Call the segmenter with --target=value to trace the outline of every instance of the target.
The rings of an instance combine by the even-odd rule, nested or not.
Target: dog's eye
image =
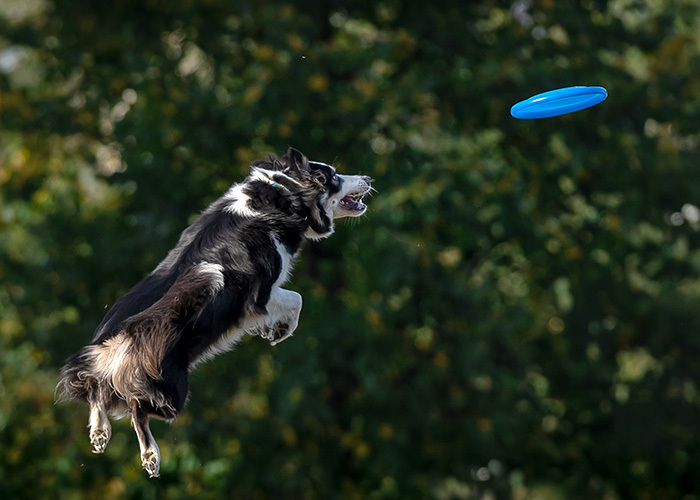
[[[333,182],[336,183],[339,181],[339,177],[337,173],[334,173],[332,179]]]

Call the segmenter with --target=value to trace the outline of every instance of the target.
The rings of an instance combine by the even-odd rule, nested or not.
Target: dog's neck
[[[291,193],[291,191],[285,186],[276,182],[271,183],[272,187],[277,187],[282,189],[288,193]]]
[[[277,188],[280,188],[289,193],[291,192],[288,186],[297,186],[301,187],[301,185],[298,181],[287,175],[283,172],[279,171],[265,169],[257,167],[252,170],[249,179],[251,180],[263,182],[267,183]]]

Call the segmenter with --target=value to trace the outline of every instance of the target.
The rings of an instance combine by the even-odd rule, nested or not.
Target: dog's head
[[[267,177],[272,184],[288,196],[295,199],[295,211],[305,216],[309,225],[306,236],[312,239],[320,239],[330,236],[334,230],[333,220],[346,217],[358,217],[366,213],[367,207],[362,201],[362,197],[370,192],[372,179],[367,176],[338,174],[335,168],[322,162],[311,161],[299,151],[290,147],[288,152],[278,159],[253,163],[254,170]]]

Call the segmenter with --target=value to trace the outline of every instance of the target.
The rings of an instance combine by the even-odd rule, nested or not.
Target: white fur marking
[[[110,426],[108,418],[104,409],[101,405],[97,404],[92,405],[90,409],[89,422],[90,433],[92,434],[96,429],[105,427],[109,428]]]
[[[139,399],[148,400],[153,406],[170,408],[169,402],[159,393],[154,393],[148,390],[145,381],[149,376],[142,365],[141,360],[131,338],[126,332],[122,332],[100,344],[90,346],[86,355],[92,368],[92,374],[98,381],[101,386],[105,385],[109,387],[123,400]],[[115,415],[120,412],[110,410],[110,414]]]
[[[219,264],[206,262],[201,262],[198,266],[198,273],[208,276],[211,282],[210,289],[211,293],[214,294],[223,289],[224,285],[223,266]]]
[[[303,186],[303,184],[295,179],[279,171],[271,171],[257,167],[252,170],[250,177],[251,179],[256,180],[270,184],[273,184],[277,182],[274,177],[277,176],[281,176],[290,182],[299,186]]]
[[[218,355],[231,351],[235,346],[247,332],[240,328],[234,327],[225,332],[217,341],[208,346],[204,352],[197,358],[190,363],[189,370],[193,370],[198,364],[211,359]]]
[[[97,378],[112,385],[115,377],[123,376],[123,372],[122,365],[125,364],[130,353],[131,343],[131,339],[127,337],[125,333],[121,333],[100,344],[91,346],[88,355],[91,359],[94,372]]]
[[[248,203],[250,197],[243,192],[243,185],[237,184],[232,186],[224,196],[224,200],[228,202],[224,210],[230,213],[236,214],[247,217],[253,217],[261,214],[249,208]]]
[[[111,437],[111,425],[107,414],[102,402],[92,402],[90,407],[89,426],[89,436],[94,449],[93,453],[103,453]]]
[[[279,277],[275,282],[274,287],[278,287],[287,282],[290,277],[294,257],[276,237],[271,234],[271,238],[281,259],[281,267]]]
[[[141,452],[142,467],[149,473],[149,477],[158,477],[160,468],[161,456],[159,447],[153,436],[149,426],[147,424],[143,431],[148,444],[145,449],[139,438],[139,444]],[[135,428],[138,424],[134,424]]]

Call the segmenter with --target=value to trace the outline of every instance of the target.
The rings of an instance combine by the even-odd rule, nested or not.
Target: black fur
[[[57,388],[60,399],[83,399],[91,405],[90,436],[96,452],[102,452],[112,434],[108,417],[131,416],[140,443],[142,463],[151,476],[158,476],[160,454],[148,427],[148,418],[174,419],[184,407],[189,394],[188,373],[196,363],[231,348],[243,333],[260,334],[274,343],[292,334],[301,306],[301,296],[281,288],[305,237],[322,238],[333,233],[333,218],[354,214],[338,214],[338,202],[344,182],[327,164],[311,162],[300,152],[291,148],[283,157],[254,162],[250,176],[212,204],[181,236],[176,246],[151,274],[118,299],[95,330],[92,343],[67,359]],[[363,188],[350,195],[363,194],[369,190],[369,177],[347,176]]]

